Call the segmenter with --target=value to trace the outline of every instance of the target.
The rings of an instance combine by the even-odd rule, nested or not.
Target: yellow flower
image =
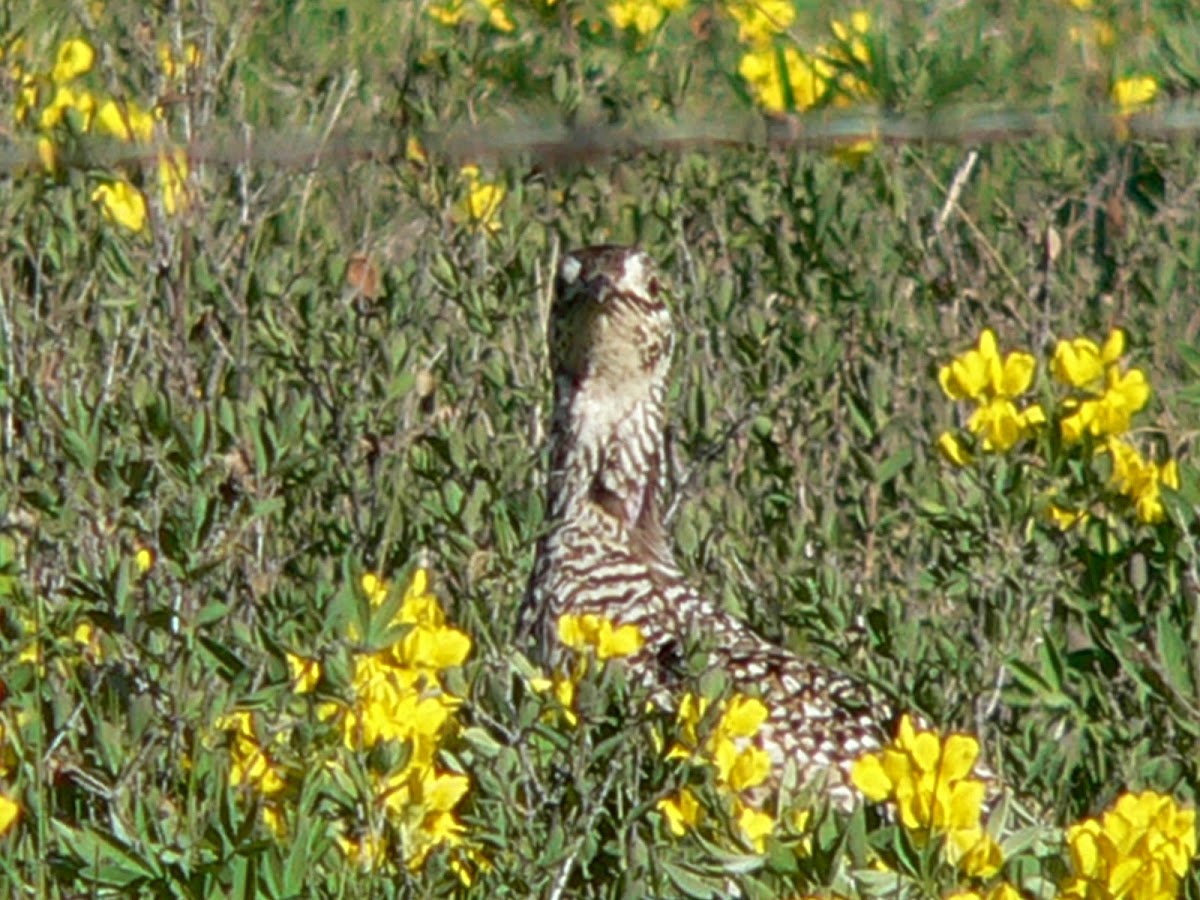
[[[663,813],[669,828],[675,836],[683,836],[689,828],[694,828],[698,823],[703,812],[703,808],[692,792],[685,787],[681,789],[676,796],[662,799],[656,804],[656,808]]]
[[[27,663],[35,666],[39,676],[45,676],[45,663],[43,649],[41,642],[35,638],[35,639],[21,650],[17,656],[18,663]]]
[[[1130,417],[1144,407],[1149,399],[1151,392],[1148,380],[1143,371],[1134,368],[1122,374],[1115,366],[1109,368],[1106,374],[1106,389],[1097,412],[1097,421],[1101,433],[1116,434],[1128,430]]]
[[[18,819],[20,814],[20,808],[19,804],[5,794],[0,793],[0,836],[6,833],[14,826]]]
[[[973,457],[956,435],[951,432],[944,432],[938,437],[937,448],[946,460],[957,466],[965,466],[973,462]]]
[[[667,758],[694,759],[714,767],[718,787],[724,796],[732,798],[733,816],[742,839],[760,853],[765,851],[765,838],[774,831],[775,818],[745,803],[742,794],[766,783],[772,772],[771,756],[754,741],[769,716],[769,709],[759,699],[737,694],[722,702],[719,716],[710,733],[702,741],[697,729],[710,703],[705,698],[688,692],[682,698],[676,715],[681,739],[668,750]],[[679,800],[661,801],[659,807],[667,816],[673,832],[683,834],[683,816],[699,812],[692,807],[684,808],[684,797]],[[801,828],[805,819],[797,819]],[[696,824],[690,818],[686,824]]]
[[[691,759],[699,746],[698,726],[709,705],[708,698],[688,692],[681,699],[676,714],[676,720],[681,740],[671,746],[666,755],[666,759]]]
[[[285,654],[292,683],[292,689],[295,694],[302,694],[312,692],[321,678],[321,667],[318,660],[307,658],[288,652]]]
[[[516,26],[504,7],[504,0],[479,0],[488,11],[488,21],[491,26],[501,32],[510,33],[514,31]]]
[[[16,765],[17,761],[16,755],[13,749],[6,740],[5,725],[0,721],[0,778],[7,777]]]
[[[553,687],[553,692],[562,707],[564,717],[571,726],[577,725],[577,717],[574,711],[575,683],[571,679],[563,678],[556,680]]]
[[[90,622],[83,621],[76,626],[72,635],[73,641],[82,647],[85,654],[94,662],[101,662],[104,658],[104,652],[95,628]]]
[[[429,574],[426,569],[419,567],[414,571],[406,590],[396,620],[397,624],[422,624],[432,626],[441,626],[445,621],[444,613],[436,597],[431,591],[429,585]],[[377,602],[382,602],[382,598],[386,596],[386,585],[383,594],[376,593],[371,596],[381,598]]]
[[[165,77],[169,80],[174,80],[183,78],[187,71],[198,66],[203,57],[200,49],[195,43],[189,42],[184,45],[182,57],[177,59],[173,53],[170,44],[161,41],[158,46],[158,55],[160,66]]]
[[[756,100],[767,112],[780,113],[790,109],[803,111],[816,105],[826,93],[833,73],[828,63],[821,59],[804,57],[795,47],[787,46],[780,51],[773,47],[752,50],[743,55],[738,70]],[[790,92],[791,106],[788,102]]]
[[[1079,442],[1086,433],[1096,436],[1122,433],[1128,430],[1131,415],[1141,409],[1149,399],[1150,389],[1144,373],[1137,369],[1121,374],[1118,364],[1125,347],[1124,331],[1113,329],[1101,348],[1088,338],[1058,341],[1051,367],[1052,374],[1061,383],[1087,392],[1090,396],[1082,400],[1071,398],[1064,403],[1064,408],[1072,411],[1060,421],[1061,436],[1069,443]]]
[[[1069,341],[1063,340],[1058,342],[1051,364],[1051,372],[1056,379],[1067,385],[1075,387],[1084,387],[1096,381],[1103,375],[1104,365],[1100,355],[1100,351],[1095,342],[1087,338],[1078,338]]]
[[[769,715],[769,711],[763,702],[756,698],[739,695],[734,695],[727,702],[722,716],[716,730],[719,735],[734,738],[756,736]]]
[[[735,801],[735,820],[743,838],[757,853],[764,853],[766,848],[766,839],[774,832],[775,820],[770,814],[748,805],[743,804],[739,801]]]
[[[1046,514],[1051,523],[1061,530],[1066,531],[1087,520],[1088,516],[1087,512],[1082,510],[1072,510],[1061,507],[1056,504],[1051,504],[1047,509]]]
[[[769,754],[763,749],[753,746],[738,750],[736,744],[727,738],[718,739],[712,753],[713,761],[717,769],[718,781],[737,793],[762,785],[769,778],[772,766]]]
[[[581,615],[563,614],[558,623],[559,638],[565,646],[577,650],[593,650],[600,661],[629,656],[639,651],[644,643],[644,638],[637,626],[629,624],[617,627],[610,619],[589,613]]]
[[[36,149],[38,158],[44,170],[51,173],[56,171],[58,167],[58,157],[57,150],[52,140],[44,136],[37,137]]]
[[[1060,382],[1070,387],[1087,388],[1095,385],[1107,369],[1117,364],[1125,349],[1125,335],[1122,329],[1112,329],[1101,347],[1090,339],[1081,337],[1071,340],[1061,340],[1057,343],[1051,365],[1051,373]]]
[[[468,888],[474,885],[477,871],[482,870],[486,871],[491,868],[490,863],[477,848],[471,847],[456,846],[451,852],[449,862],[450,868],[458,877],[463,886]]]
[[[147,209],[144,197],[138,189],[126,181],[122,180],[108,184],[101,184],[91,193],[92,200],[100,204],[102,213],[107,220],[114,222],[131,231],[140,232],[146,228],[147,220]]]
[[[412,626],[391,646],[375,652],[359,653],[353,657],[352,698],[349,703],[333,702],[321,704],[316,711],[322,720],[338,718],[342,731],[344,745],[349,749],[368,749],[383,741],[417,741],[414,753],[429,754],[461,701],[443,690],[437,677],[443,669],[461,664],[471,649],[470,637],[444,624],[445,616],[435,596],[429,592],[428,573],[422,567],[415,570],[391,624]],[[359,582],[371,605],[379,606],[388,598],[389,584],[373,573],[365,573]],[[356,628],[350,627],[350,639],[357,639]]]
[[[39,118],[39,128],[48,131],[60,125],[69,109],[77,111],[82,118],[82,126],[85,131],[89,127],[96,108],[95,97],[88,91],[75,91],[67,85],[60,85],[57,89],[53,100],[42,112]]]
[[[407,867],[412,871],[419,869],[433,850],[442,845],[456,845],[461,843],[465,828],[454,814],[454,809],[468,791],[470,784],[468,776],[437,771],[432,765],[411,763],[381,782],[378,800],[387,811],[400,834]]]
[[[1023,435],[1022,421],[1020,413],[1014,403],[1004,398],[996,398],[978,407],[968,421],[968,427],[972,432],[982,436],[984,449],[1005,452],[1018,442]]]
[[[1064,440],[1069,443],[1079,442],[1085,434],[1099,436],[1123,434],[1129,430],[1132,416],[1146,406],[1152,391],[1144,372],[1134,368],[1123,374],[1115,364],[1105,368],[1103,392],[1099,396],[1081,400],[1071,398],[1064,402],[1064,409],[1072,411],[1060,421],[1060,429]]]
[[[373,573],[365,573],[360,580],[361,587],[372,606],[381,605],[387,596],[389,585]],[[424,571],[419,569],[414,577],[414,585],[418,576],[424,579]]]
[[[94,63],[95,51],[87,42],[81,39],[71,39],[63,43],[59,48],[56,61],[51,74],[51,80],[56,84],[63,84],[90,71]]]
[[[668,12],[682,8],[687,0],[617,0],[607,5],[607,11],[617,29],[624,30],[631,27],[640,34],[649,34],[656,30],[665,18]]]
[[[852,13],[848,22],[836,20],[831,22],[831,29],[839,42],[848,50],[851,59],[866,66],[871,62],[870,49],[862,38],[869,33],[871,25],[871,17],[868,12],[860,10]]]
[[[286,820],[282,807],[273,803],[267,803],[262,806],[261,815],[263,823],[277,840],[282,840],[287,834]]]
[[[428,813],[451,812],[470,788],[470,779],[464,775],[439,772],[430,766],[408,765],[403,770],[388,777],[381,784],[379,797],[385,808],[398,815],[403,815],[412,807],[418,809],[423,817]]]
[[[452,2],[444,4],[433,4],[428,7],[430,17],[442,24],[451,27],[455,26],[463,19],[465,4],[464,0],[452,0]]]
[[[994,359],[999,357],[994,332],[986,328],[980,335],[978,346],[959,355],[947,365],[939,369],[939,383],[947,397],[954,400],[965,399],[975,400],[982,398],[990,382],[990,374]]]
[[[1110,438],[1104,448],[1110,454],[1112,461],[1111,483],[1115,489],[1133,501],[1138,518],[1144,523],[1153,524],[1162,521],[1165,515],[1161,500],[1160,488],[1164,485],[1177,490],[1180,485],[1177,462],[1173,459],[1161,464],[1143,459],[1137,449],[1121,440]]]
[[[1021,893],[1010,884],[1002,882],[986,892],[982,893],[975,891],[958,891],[945,897],[944,900],[1023,900]]]
[[[1004,863],[1001,849],[994,839],[978,826],[949,830],[946,851],[948,861],[966,874],[974,877],[987,878],[994,876]]]
[[[1143,75],[1119,79],[1113,84],[1111,93],[1112,99],[1122,114],[1127,113],[1136,108],[1152,102],[1158,93],[1158,85],[1155,79],[1150,76]]]
[[[982,438],[982,447],[988,451],[1005,452],[1045,421],[1044,411],[1036,403],[1022,410],[1012,401],[1030,388],[1036,368],[1036,362],[1030,354],[1015,351],[1001,357],[994,332],[986,328],[981,334],[975,348],[965,351],[939,370],[938,379],[943,391],[950,399],[975,401],[978,405],[968,420],[968,429]],[[944,438],[939,439],[939,448],[953,463],[966,458],[965,451],[953,440]]]
[[[250,712],[238,711],[217,719],[217,728],[232,732],[230,751],[231,762],[230,783],[234,786],[245,784],[261,795],[268,797],[280,793],[286,786],[280,770],[271,760],[255,734]]]
[[[391,653],[382,653],[355,655],[352,682],[354,701],[342,711],[343,742],[348,749],[368,749],[383,741],[399,741],[416,739],[435,740],[460,702],[434,688],[424,689],[422,675],[414,670],[395,665]]]
[[[865,754],[856,761],[851,774],[852,782],[870,800],[874,802],[892,801],[896,806],[901,822],[922,841],[931,834],[946,834],[948,857],[968,873],[987,877],[998,869],[1000,864],[999,849],[981,829],[980,820],[985,791],[985,783],[971,776],[979,750],[978,742],[970,736],[953,733],[943,741],[935,732],[915,730],[909,717],[904,715],[892,744],[878,752]]]
[[[699,752],[718,768],[721,781],[727,783],[736,768],[739,777],[756,777],[764,764],[764,758],[750,752],[758,749],[748,742],[756,737],[770,712],[760,699],[736,694],[720,704],[721,714],[701,748],[698,733],[698,726],[709,705],[709,700],[688,692],[681,700],[676,716],[682,742],[673,745],[667,754],[667,758],[690,758]],[[760,784],[768,776],[764,774],[753,783]],[[765,757],[765,764],[769,771],[769,757]]]
[[[1030,354],[1015,351],[1001,358],[994,332],[986,328],[980,335],[977,347],[967,351],[939,370],[939,382],[949,399],[968,399],[980,401],[988,399],[1013,399],[1029,389],[1036,369],[1036,362]]]
[[[189,171],[186,153],[182,148],[177,148],[172,151],[160,153],[158,161],[158,182],[164,210],[167,214],[172,216],[186,209],[188,198],[186,183]]]
[[[726,10],[738,25],[738,40],[759,47],[766,45],[776,36],[782,33],[793,23],[796,14],[794,3],[789,0],[732,0],[726,6]]]
[[[466,223],[476,230],[494,233],[500,229],[499,215],[501,206],[506,194],[505,188],[501,185],[481,180],[478,166],[468,165],[461,168],[460,173],[466,181],[466,195],[455,211],[455,219]]]
[[[20,87],[16,100],[14,112],[14,118],[17,123],[23,125],[28,121],[30,111],[37,107],[39,96],[39,85],[38,80],[35,76],[27,74],[18,78],[14,76],[14,81],[19,81]]]
[[[440,670],[461,665],[471,650],[471,639],[462,632],[450,627],[420,624],[414,626],[401,640],[397,648],[396,659],[402,665],[420,669]]]
[[[1195,811],[1179,807],[1172,798],[1152,791],[1139,794],[1125,794],[1098,819],[1088,819],[1067,829],[1067,840],[1073,874],[1059,892],[1061,897],[1085,900],[1129,897],[1168,900],[1177,896],[1179,881],[1187,871],[1196,853]]]
[[[149,572],[155,562],[155,553],[151,548],[144,546],[138,546],[134,555],[134,563],[138,573],[143,575]]]
[[[119,103],[109,99],[97,109],[93,125],[98,132],[126,141],[149,142],[153,136],[154,118],[152,114],[144,110],[132,101]]]
[[[560,704],[562,717],[572,726],[576,726],[578,720],[574,708],[576,682],[570,677],[555,673],[554,678],[536,677],[530,680],[531,688],[540,693],[550,692]]]

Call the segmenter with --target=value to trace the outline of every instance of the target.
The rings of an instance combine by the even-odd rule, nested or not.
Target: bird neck
[[[629,396],[605,391],[594,391],[561,378],[556,385],[556,401],[551,433],[551,468],[549,478],[549,513],[551,520],[563,523],[600,515],[616,520],[629,533],[659,528],[661,480],[665,464],[663,385],[653,384],[640,395]]]

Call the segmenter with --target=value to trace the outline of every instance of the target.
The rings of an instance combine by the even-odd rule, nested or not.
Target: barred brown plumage
[[[603,615],[619,625],[637,624],[646,641],[640,652],[625,661],[633,679],[665,698],[678,688],[671,660],[688,648],[700,646],[709,666],[725,671],[735,690],[760,696],[771,711],[760,737],[778,776],[791,762],[801,783],[822,786],[836,805],[853,803],[849,766],[863,752],[881,746],[893,711],[871,691],[831,668],[801,658],[753,633],[747,625],[702,597],[685,580],[677,566],[660,515],[664,451],[664,403],[674,334],[665,285],[648,255],[636,249],[602,245],[567,254],[559,268],[550,323],[549,343],[554,382],[554,407],[549,436],[548,528],[539,541],[534,568],[521,611],[521,630],[531,637],[538,660],[556,666],[562,653],[555,626],[563,613]]]

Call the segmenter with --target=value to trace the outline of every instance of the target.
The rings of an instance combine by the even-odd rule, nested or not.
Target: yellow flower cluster
[[[1031,387],[1037,364],[1031,354],[1015,351],[1001,356],[994,332],[986,328],[981,334],[975,347],[959,355],[939,370],[938,379],[943,391],[951,399],[972,401],[977,405],[967,422],[968,429],[981,439],[983,450],[1005,452],[1046,421],[1041,405],[1033,404],[1019,409],[1015,401]],[[962,465],[970,461],[970,454],[953,433],[947,432],[941,435],[938,442],[939,449],[955,464]]]
[[[1089,462],[1094,456],[1107,456],[1110,462],[1109,489],[1129,500],[1139,520],[1152,525],[1165,517],[1161,494],[1163,486],[1178,490],[1180,483],[1177,463],[1172,459],[1160,463],[1142,456],[1138,449],[1121,437],[1130,431],[1132,417],[1147,405],[1152,390],[1143,370],[1121,366],[1127,338],[1121,329],[1113,329],[1101,344],[1085,336],[1057,341],[1049,368],[1054,381],[1068,389],[1053,415],[1066,452],[1080,454]],[[1031,386],[1036,366],[1033,356],[1019,351],[1001,357],[993,331],[985,328],[976,345],[939,369],[939,383],[948,398],[975,401],[977,406],[966,424],[986,451],[1006,451],[1048,421],[1044,409],[1036,403],[1019,410],[1014,400]],[[955,465],[966,465],[973,461],[969,449],[955,432],[944,432],[936,442],[941,453]],[[1086,511],[1053,505],[1047,510],[1051,521],[1064,530],[1086,519]]]
[[[631,28],[641,35],[646,35],[656,31],[670,12],[682,9],[688,0],[616,0],[607,4],[607,11],[616,28],[622,30]]]
[[[281,793],[286,785],[284,771],[273,759],[257,736],[254,718],[249,711],[241,710],[219,717],[216,723],[216,728],[231,733],[230,756],[231,760],[230,783],[235,787],[245,785],[254,792],[266,798],[271,798]],[[280,744],[286,743],[286,734],[281,731],[275,734],[275,743]]]
[[[1112,100],[1122,114],[1126,114],[1153,101],[1157,95],[1158,89],[1158,83],[1153,77],[1145,75],[1122,78],[1114,82],[1111,91]]]
[[[559,638],[564,645],[576,651],[590,651],[595,653],[597,659],[601,661],[633,655],[644,645],[644,638],[637,626],[629,624],[617,626],[610,619],[593,614],[563,614],[558,621]]]
[[[70,39],[61,44],[50,72],[29,71],[16,57],[23,48],[20,44],[8,49],[9,75],[21,87],[14,115],[18,125],[32,125],[38,132],[38,155],[48,172],[58,168],[58,144],[67,133],[97,135],[122,141],[146,144],[154,139],[156,124],[162,117],[161,107],[152,113],[133,101],[119,100],[94,93],[77,83],[93,69],[96,54],[94,48],[83,39]],[[136,233],[145,230],[148,219],[147,198],[140,188],[124,177],[99,183],[91,195],[106,219]],[[163,210],[172,216],[186,208],[187,154],[180,148],[161,148],[157,155],[157,179]],[[183,63],[160,51],[169,78],[176,78],[193,61],[198,62],[199,52],[192,46]]]
[[[20,816],[20,805],[4,791],[0,791],[0,837],[14,827]],[[0,778],[7,779],[16,763],[15,755],[7,742],[4,723],[0,721]]]
[[[835,20],[830,23],[832,41],[809,52],[801,51],[785,38],[785,32],[795,18],[794,5],[786,0],[730,0],[725,8],[738,26],[738,39],[748,46],[737,68],[758,104],[769,113],[781,113],[791,110],[804,111],[828,100],[836,107],[843,107],[870,97],[870,88],[854,73],[854,69],[871,65],[872,55],[867,39],[872,23],[869,13],[855,10],[847,20]],[[865,138],[839,149],[839,155],[853,160],[874,148],[874,141]]]
[[[16,823],[20,814],[20,805],[6,794],[0,793],[0,836],[8,832]]]
[[[1114,129],[1118,138],[1123,140],[1129,137],[1129,120],[1133,113],[1154,101],[1158,93],[1159,85],[1154,77],[1147,75],[1136,75],[1118,79],[1113,82],[1110,93],[1111,99],[1117,110],[1117,114],[1114,118]],[[1098,41],[1103,39],[1103,25],[1098,28]]]
[[[738,26],[738,40],[755,48],[764,48],[770,46],[776,37],[783,34],[793,24],[796,15],[795,6],[792,0],[728,0],[725,7],[728,14]]]
[[[1079,393],[1064,400],[1064,409],[1070,413],[1060,421],[1062,438],[1069,443],[1079,442],[1086,433],[1096,437],[1123,434],[1129,430],[1132,415],[1142,409],[1148,401],[1151,392],[1145,373],[1138,369],[1122,372],[1118,363],[1125,349],[1125,335],[1121,329],[1113,329],[1101,347],[1086,337],[1058,341],[1051,365],[1051,373],[1057,381]]]
[[[559,638],[563,645],[576,652],[575,661],[556,672],[550,678],[540,677],[533,680],[532,686],[539,692],[550,691],[559,703],[563,718],[573,727],[578,720],[575,704],[576,689],[580,681],[590,669],[592,656],[599,663],[630,656],[638,652],[644,644],[644,637],[636,625],[617,625],[609,618],[593,614],[567,614],[560,615],[557,625]]]
[[[998,871],[1002,863],[1000,848],[982,826],[981,818],[986,789],[984,782],[972,776],[979,751],[978,741],[968,735],[952,734],[944,740],[934,732],[916,730],[906,714],[891,745],[876,753],[865,754],[856,762],[852,771],[852,782],[872,802],[890,802],[895,806],[902,824],[921,842],[932,836],[944,836],[946,858],[970,876],[989,877]]]
[[[1152,791],[1139,794],[1126,793],[1098,819],[1088,819],[1069,828],[1066,835],[1073,874],[1062,887],[1059,896],[1065,900],[1171,900],[1178,895],[1179,884],[1197,851],[1195,810],[1180,808],[1172,798]]]
[[[767,838],[775,831],[776,821],[772,815],[750,800],[748,793],[762,787],[770,777],[772,766],[769,754],[755,740],[769,715],[767,707],[758,699],[737,694],[721,702],[715,724],[707,735],[699,733],[710,703],[706,698],[689,693],[682,697],[677,714],[680,739],[667,752],[667,759],[684,759],[710,766],[715,770],[718,791],[730,801],[732,819],[737,826],[742,839],[758,853],[764,852]],[[704,809],[690,789],[683,788],[677,795],[660,800],[656,807],[662,812],[671,831],[679,837],[699,824]]]
[[[1161,497],[1161,486],[1178,490],[1180,486],[1177,460],[1171,459],[1161,464],[1144,458],[1137,449],[1127,442],[1110,438],[1105,448],[1111,456],[1112,462],[1111,483],[1114,489],[1128,498],[1133,504],[1139,520],[1150,525],[1162,521],[1165,515]]]
[[[744,54],[739,64],[738,71],[758,103],[768,112],[781,113],[789,109],[804,110],[814,106],[825,96],[833,70],[820,56],[807,56],[791,45],[778,50],[771,46],[751,50]]]
[[[483,179],[477,165],[467,165],[460,168],[460,174],[464,180],[466,194],[456,208],[454,216],[455,220],[466,224],[474,230],[494,234],[500,229],[499,215],[502,203],[506,195],[505,188],[500,184]]]
[[[1130,500],[1140,521],[1150,524],[1161,521],[1164,517],[1161,495],[1161,486],[1179,488],[1178,466],[1174,459],[1159,463],[1143,458],[1138,449],[1120,437],[1130,430],[1132,416],[1143,409],[1149,401],[1151,390],[1146,374],[1137,367],[1122,371],[1119,361],[1125,350],[1126,339],[1123,330],[1113,329],[1101,345],[1086,337],[1058,341],[1051,365],[1051,372],[1055,380],[1073,391],[1063,403],[1064,416],[1060,420],[1060,433],[1065,444],[1076,444],[1088,437],[1101,440],[1096,452],[1109,455],[1111,463],[1110,487]],[[1074,524],[1073,513],[1055,508],[1052,513],[1061,524]]]
[[[516,29],[516,25],[506,9],[505,0],[475,0],[471,3],[466,0],[449,0],[449,2],[433,3],[426,8],[430,17],[443,25],[453,27],[465,21],[485,21],[493,28],[504,33],[511,33]]]
[[[278,838],[282,838],[286,830],[281,796],[287,787],[286,770],[275,759],[276,754],[268,750],[259,737],[260,724],[249,710],[238,710],[219,717],[214,726],[229,735],[230,772],[230,785],[240,787],[262,799],[261,814],[264,824]],[[271,741],[275,751],[284,751],[288,742],[288,732],[283,729],[277,729]]]
[[[453,812],[470,787],[468,776],[444,770],[438,763],[439,748],[462,701],[448,692],[440,681],[443,672],[464,662],[472,647],[469,636],[446,624],[443,609],[429,589],[426,570],[417,569],[390,625],[407,629],[395,643],[383,649],[353,654],[350,700],[326,702],[317,706],[318,717],[337,724],[345,747],[352,751],[369,750],[385,742],[403,743],[409,749],[403,767],[379,776],[375,800],[400,835],[405,863],[412,872],[420,868],[435,848],[462,844],[463,827]],[[367,830],[364,836],[338,841],[348,857],[362,865],[375,864],[385,844],[383,836]],[[299,658],[289,662],[295,690],[309,690],[321,677],[312,662]],[[381,606],[388,596],[389,586],[375,575],[366,574],[360,584],[372,606]],[[465,869],[459,869],[461,877],[469,877]]]
[[[448,770],[438,762],[441,748],[461,701],[441,684],[445,670],[463,664],[472,647],[469,636],[446,624],[443,610],[429,588],[427,571],[417,569],[388,627],[401,635],[387,647],[352,653],[350,693],[346,700],[325,700],[316,704],[316,716],[333,727],[345,752],[358,753],[388,746],[404,752],[365,756],[373,780],[368,822],[342,823],[337,843],[351,863],[366,867],[384,864],[390,856],[390,841],[397,835],[405,864],[412,872],[421,868],[432,851],[443,846],[456,851],[450,865],[468,885],[474,872],[467,862],[480,863],[473,848],[463,846],[463,827],[454,811],[471,786],[469,776]],[[287,832],[282,799],[289,786],[287,772],[275,759],[291,740],[289,728],[277,728],[271,742],[260,741],[252,714],[240,710],[217,720],[217,727],[230,733],[231,785],[243,785],[264,799],[263,821],[278,838]],[[318,691],[324,675],[320,661],[289,652],[286,657],[292,692],[303,696]],[[389,585],[371,573],[361,578],[361,587],[372,609],[388,601]],[[358,784],[344,775],[349,769],[338,757],[328,763],[328,772],[346,781],[351,792]],[[397,769],[372,771],[378,760],[400,756],[404,761]],[[357,628],[351,627],[350,639],[359,640]]]
[[[1010,884],[1002,882],[989,890],[983,892],[970,890],[958,891],[947,896],[944,900],[1023,900],[1023,894]]]

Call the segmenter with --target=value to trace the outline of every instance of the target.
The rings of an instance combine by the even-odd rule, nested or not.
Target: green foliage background
[[[1200,703],[1197,602],[1200,483],[1191,456],[1200,422],[1200,162],[1193,139],[1147,144],[1073,138],[1071,118],[1106,101],[1113,77],[1153,73],[1168,95],[1186,97],[1200,78],[1200,20],[1186,3],[1116,4],[1085,14],[1064,3],[917,5],[890,1],[875,9],[869,82],[883,109],[910,114],[949,104],[1063,108],[1063,133],[986,146],[943,231],[934,228],[964,146],[885,145],[851,166],[824,152],[756,149],[600,155],[549,167],[521,155],[482,173],[507,189],[494,234],[464,223],[454,130],[484,122],[510,136],[556,123],[624,125],[750,117],[732,27],[716,7],[693,6],[648,38],[613,33],[602,6],[511,4],[516,30],[499,33],[479,14],[451,30],[409,4],[297,3],[73,4],[70,17],[50,16],[40,3],[9,3],[6,25],[48,63],[59,40],[84,35],[100,50],[99,83],[148,104],[156,94],[156,43],[195,41],[204,59],[168,116],[175,137],[235,145],[260,128],[307,134],[420,135],[430,150],[427,163],[398,152],[360,160],[331,140],[315,163],[193,161],[193,208],[133,236],[104,221],[89,196],[106,166],[17,172],[0,182],[0,523],[1,718],[19,761],[8,785],[24,810],[0,857],[0,881],[43,897],[120,891],[164,896],[437,895],[458,882],[437,859],[419,876],[359,872],[342,861],[323,825],[317,774],[298,797],[294,839],[277,846],[257,823],[253,800],[227,786],[227,757],[212,742],[214,716],[239,705],[280,712],[290,701],[283,651],[335,657],[345,640],[344,607],[362,570],[402,577],[423,560],[450,617],[475,640],[459,758],[478,779],[461,817],[494,862],[481,896],[546,896],[565,869],[567,896],[663,896],[723,890],[732,878],[760,897],[821,883],[820,865],[730,862],[694,841],[668,846],[651,808],[673,778],[633,722],[561,734],[538,723],[539,701],[514,686],[513,622],[543,517],[541,441],[550,397],[542,335],[553,259],[583,243],[637,242],[657,258],[673,283],[680,337],[671,402],[679,559],[698,585],[776,640],[877,681],[937,723],[977,732],[1002,780],[1059,824],[1099,811],[1124,789],[1151,787],[1196,804]],[[957,412],[938,390],[935,370],[991,325],[1005,349],[1028,348],[1044,362],[1059,337],[1102,336],[1117,324],[1156,389],[1140,437],[1182,459],[1182,491],[1167,497],[1169,521],[1152,530],[1117,511],[1065,536],[1041,524],[1047,502],[1033,450],[954,471],[932,449]],[[1119,44],[1100,58],[1083,51],[1064,26],[1109,18]],[[799,4],[798,38],[827,39],[821,4]],[[353,255],[364,254],[380,278],[377,297],[346,280]],[[71,635],[84,619],[98,627],[102,659],[84,652]],[[132,560],[141,545],[158,555],[144,578]],[[520,746],[535,731],[546,749],[531,762]],[[18,655],[39,640],[45,669]]]

